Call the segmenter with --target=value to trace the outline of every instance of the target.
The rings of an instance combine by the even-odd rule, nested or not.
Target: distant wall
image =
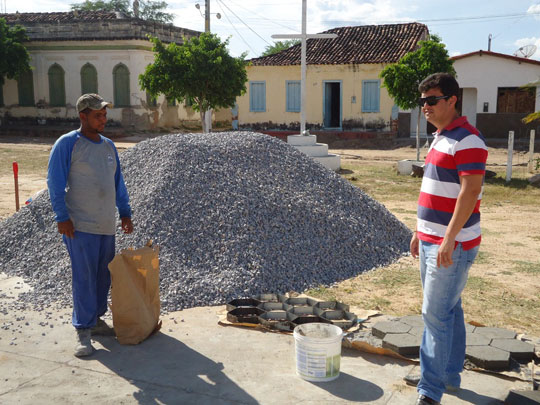
[[[478,113],[477,115],[476,126],[486,138],[508,138],[509,131],[513,130],[515,139],[528,139],[529,135],[531,129],[536,129],[536,134],[540,134],[540,121],[536,121],[526,125],[520,120],[528,114],[506,113],[495,114],[483,113]]]

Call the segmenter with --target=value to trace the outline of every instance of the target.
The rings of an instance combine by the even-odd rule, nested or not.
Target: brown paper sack
[[[159,287],[159,271],[158,246],[151,246],[151,240],[146,246],[135,250],[122,250],[120,254],[117,254],[108,266],[111,274],[111,292],[113,324],[117,339],[122,344],[138,344],[160,328],[161,324],[159,320],[160,310]]]

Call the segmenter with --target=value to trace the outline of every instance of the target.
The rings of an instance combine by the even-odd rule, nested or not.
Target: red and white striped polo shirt
[[[424,172],[418,206],[417,230],[419,239],[430,243],[441,244],[448,225],[452,217],[461,187],[459,177],[468,175],[485,174],[485,167],[488,153],[484,138],[476,128],[469,124],[466,117],[459,117],[439,133],[434,133],[434,138],[425,161]],[[480,205],[482,194],[481,192],[472,214],[456,237],[456,242],[462,243],[464,249],[468,250],[480,244],[481,239],[480,218]]]

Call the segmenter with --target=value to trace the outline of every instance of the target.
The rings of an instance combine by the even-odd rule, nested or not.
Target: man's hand
[[[437,257],[437,267],[442,267],[440,266],[448,267],[453,264],[452,256],[455,248],[455,240],[448,237],[444,237],[443,241],[438,250]]]
[[[414,232],[410,242],[410,251],[413,258],[418,258],[419,254],[419,240],[416,231]]]
[[[121,219],[122,225],[121,223],[121,227],[125,234],[129,234],[133,232],[133,225],[130,217],[122,217]]]
[[[58,228],[58,232],[63,235],[70,238],[74,238],[74,234],[75,230],[73,224],[71,220],[65,220],[67,221],[59,222],[57,224]]]

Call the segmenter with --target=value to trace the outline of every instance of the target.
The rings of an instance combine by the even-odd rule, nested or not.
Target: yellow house
[[[386,65],[396,62],[407,53],[417,48],[418,41],[426,39],[429,29],[421,23],[342,27],[324,31],[339,35],[334,39],[307,39],[306,122],[306,128],[347,129],[382,129],[389,127],[392,117],[397,117],[397,108],[382,84],[379,74]],[[248,71],[247,93],[238,99],[238,119],[240,127],[262,129],[298,129],[300,120],[300,72],[301,45],[297,44],[276,54],[252,59]]]

